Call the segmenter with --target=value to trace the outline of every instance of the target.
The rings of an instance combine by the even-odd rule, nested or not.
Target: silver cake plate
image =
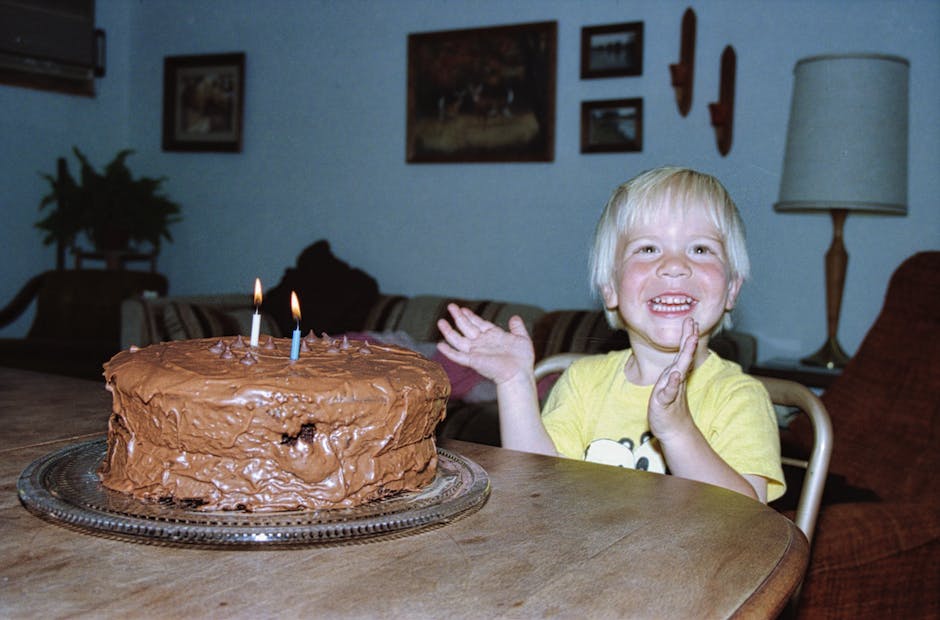
[[[234,549],[264,549],[359,543],[405,536],[448,524],[480,509],[490,496],[488,473],[471,460],[438,447],[438,469],[434,481],[419,492],[401,494],[353,508],[255,513],[240,511],[198,511],[160,502],[145,502],[106,488],[100,483],[96,471],[106,453],[106,440],[102,438],[65,447],[34,461],[21,474],[17,487],[20,500],[29,511],[48,521],[87,533],[132,542],[187,547]]]

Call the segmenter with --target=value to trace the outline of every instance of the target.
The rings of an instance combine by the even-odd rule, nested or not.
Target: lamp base
[[[834,337],[828,339],[826,343],[815,353],[808,357],[801,359],[801,363],[812,366],[826,367],[831,369],[836,368],[843,368],[849,360],[849,356],[844,351],[838,342]]]

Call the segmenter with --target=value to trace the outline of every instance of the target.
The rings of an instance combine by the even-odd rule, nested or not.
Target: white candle
[[[300,323],[301,315],[299,303],[296,293],[292,290],[291,295],[291,306],[292,314],[296,322],[296,327],[292,335],[292,339],[290,359],[295,361],[299,358],[301,330],[300,329]]]
[[[260,321],[261,317],[260,312],[260,306],[262,302],[262,291],[260,279],[256,277],[254,289],[254,296],[255,312],[252,317],[252,322],[250,338],[250,346],[257,347],[259,343]]]

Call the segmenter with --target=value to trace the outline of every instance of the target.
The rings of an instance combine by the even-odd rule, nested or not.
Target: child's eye
[[[699,255],[703,255],[711,253],[712,251],[708,246],[702,245],[697,245],[693,247],[693,253]]]
[[[637,253],[642,254],[651,254],[657,251],[656,247],[652,245],[642,245],[637,248]]]

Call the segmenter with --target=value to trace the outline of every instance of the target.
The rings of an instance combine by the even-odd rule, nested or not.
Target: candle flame
[[[291,311],[293,316],[295,320],[299,322],[301,318],[301,314],[299,302],[297,295],[294,291],[291,291]]]
[[[262,302],[262,289],[261,285],[260,278],[256,278],[254,286],[254,302],[255,306],[260,306]]]

